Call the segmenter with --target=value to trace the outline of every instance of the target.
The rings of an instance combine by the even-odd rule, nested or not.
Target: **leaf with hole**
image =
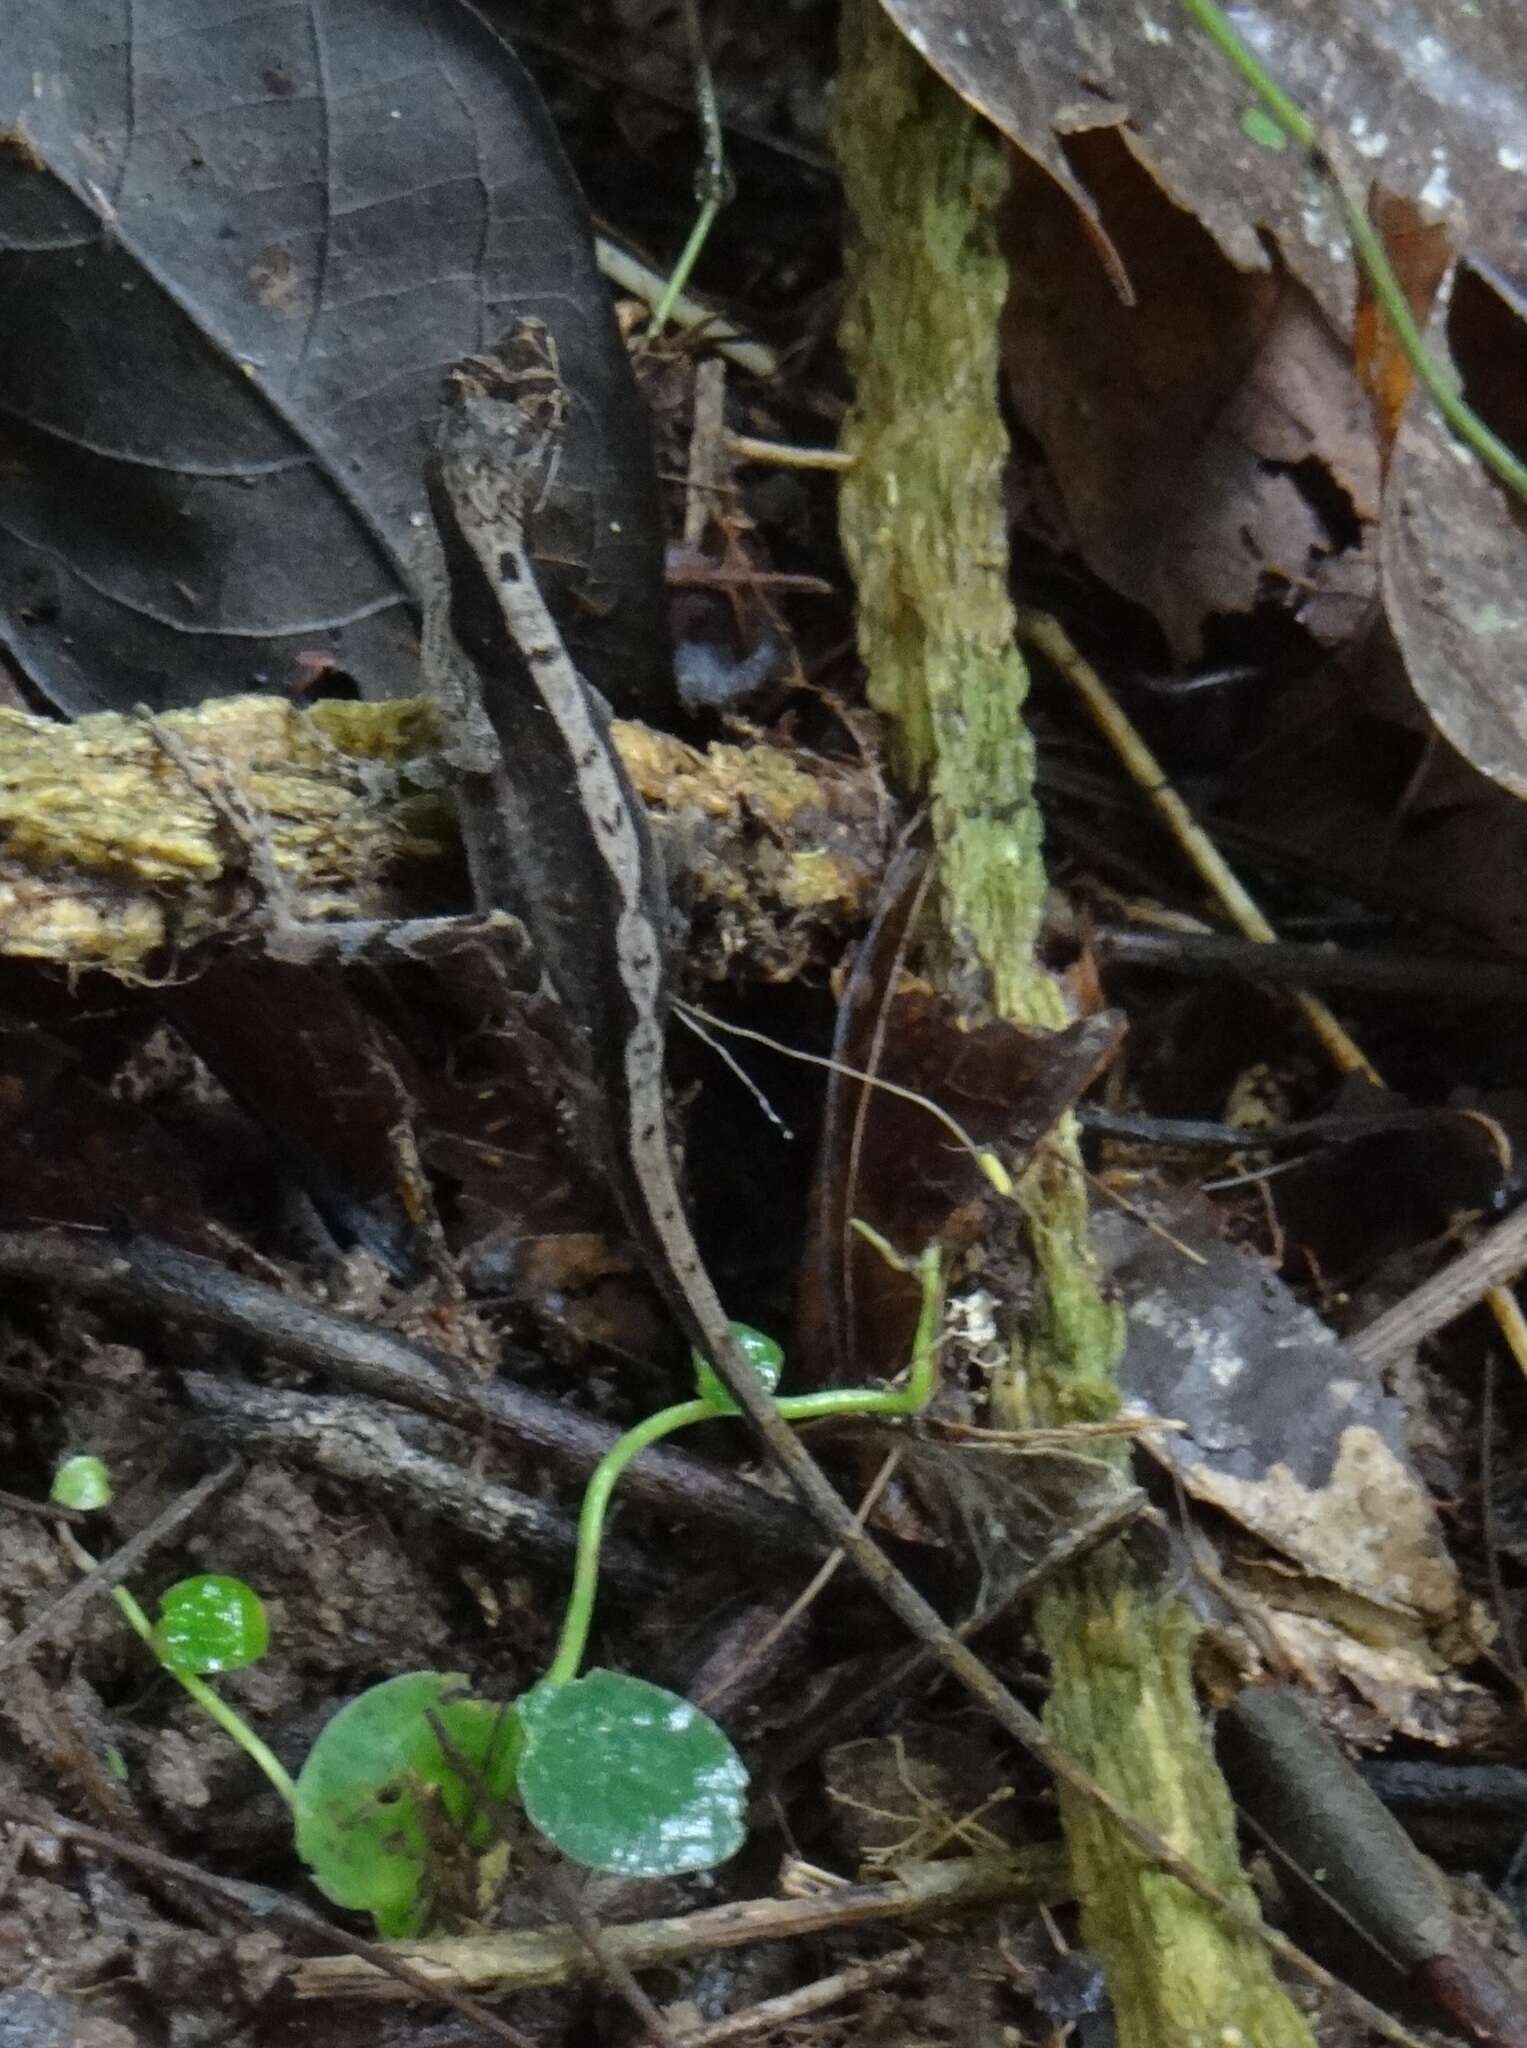
[[[346,1705],[325,1725],[296,1782],[297,1848],[320,1890],[336,1904],[370,1912],[382,1937],[410,1937],[426,1930],[445,1879],[443,1864],[453,1853],[475,1859],[492,1841],[492,1821],[483,1806],[504,1802],[513,1795],[521,1737],[514,1708],[469,1698],[460,1675],[420,1671],[385,1680]]]
[[[712,1867],[732,1856],[743,1843],[747,1771],[722,1729],[689,1702],[664,1689],[628,1675],[597,1669],[566,1685],[543,1684],[522,1697],[518,1706],[526,1737],[518,1792],[533,1824],[570,1858],[593,1868],[635,1876],[670,1875]]]

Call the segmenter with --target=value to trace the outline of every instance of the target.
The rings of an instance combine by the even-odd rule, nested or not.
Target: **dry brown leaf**
[[[1212,49],[1177,0],[1150,9],[1104,0],[1073,10],[1033,0],[887,0],[889,11],[932,65],[1031,159],[1018,208],[1023,293],[1011,355],[1021,412],[1046,451],[1090,566],[1155,614],[1178,661],[1202,654],[1204,625],[1286,592],[1284,610],[1324,648],[1341,646],[1361,625],[1373,571],[1368,539],[1380,445],[1388,447],[1411,377],[1360,302],[1358,274],[1332,178],[1280,136],[1232,65]],[[1379,191],[1379,225],[1399,251],[1402,286],[1420,309],[1438,283],[1441,233],[1458,255],[1454,305],[1474,304],[1519,267],[1527,108],[1517,0],[1485,0],[1463,11],[1425,0],[1411,9],[1239,6],[1235,28],[1309,117],[1350,192]],[[1527,611],[1527,553],[1519,512],[1442,426],[1430,399],[1413,392],[1399,431],[1381,555],[1387,611],[1418,698],[1453,747],[1515,795],[1527,791],[1527,711],[1517,652]],[[1444,305],[1433,319],[1432,348],[1497,433],[1520,447],[1524,325],[1503,294],[1489,338],[1469,351]],[[1120,162],[1156,191],[1155,232],[1141,235],[1141,205]],[[1079,212],[1067,244],[1045,227],[1064,195]],[[1357,361],[1379,408],[1376,421],[1346,366]]]
[[[1095,201],[1064,147],[1066,138],[1101,128],[1117,129],[1172,200],[1202,223],[1234,265],[1248,271],[1268,271],[1274,250],[1340,331],[1350,332],[1355,304],[1355,275],[1335,198],[1299,150],[1264,144],[1249,88],[1207,42],[1177,1],[1089,0],[1086,7],[1057,7],[1048,0],[884,0],[889,13],[932,67],[1042,167],[1096,221]],[[1519,0],[1477,0],[1467,10],[1428,0],[1404,9],[1253,3],[1235,9],[1238,31],[1356,172],[1446,218],[1459,252],[1513,270],[1520,258],[1521,173],[1527,165],[1527,116]]]
[[[1413,399],[1400,426],[1387,486],[1381,545],[1385,609],[1413,688],[1443,736],[1476,768],[1518,796],[1527,795],[1527,513],[1454,437],[1432,407]],[[1490,352],[1498,363],[1514,337],[1518,370],[1527,356],[1527,334],[1517,322],[1512,333],[1497,334]],[[1445,348],[1445,303],[1433,321],[1431,339],[1439,352]]]
[[[1075,211],[1034,166],[1017,165],[1009,249],[1015,274],[1003,349],[1015,405],[1048,459],[1078,548],[1097,575],[1153,613],[1179,663],[1203,655],[1205,624],[1275,606],[1324,646],[1343,646],[1362,627],[1377,585],[1371,533],[1379,508],[1379,460],[1371,413],[1342,340],[1293,277],[1235,271],[1199,224],[1168,199],[1114,137],[1080,137],[1072,149],[1132,280],[1134,303],[1127,306],[1087,247]]]

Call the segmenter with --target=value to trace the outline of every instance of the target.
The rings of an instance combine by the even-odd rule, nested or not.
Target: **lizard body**
[[[433,678],[464,774],[463,805],[480,911],[511,910],[525,924],[563,1021],[582,1132],[595,1148],[654,1280],[686,1333],[712,1360],[733,1348],[728,1320],[694,1241],[678,1188],[669,1138],[664,1078],[669,908],[665,882],[641,804],[611,739],[607,709],[578,674],[537,584],[525,537],[531,492],[554,454],[562,394],[544,363],[512,370],[487,360],[462,379],[444,418],[428,485],[445,564],[449,634],[470,665],[441,688],[444,643],[431,634]],[[484,720],[494,740],[487,760],[480,745]]]

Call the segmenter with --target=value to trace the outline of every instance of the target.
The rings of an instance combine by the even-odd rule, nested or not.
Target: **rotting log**
[[[1046,885],[1033,787],[1033,747],[1022,716],[1027,677],[1015,644],[1000,484],[1006,446],[997,403],[997,327],[1007,284],[996,229],[1008,179],[1000,139],[940,82],[872,0],[845,0],[836,133],[854,239],[843,339],[856,390],[844,442],[855,460],[842,485],[842,536],[859,592],[859,635],[872,700],[893,724],[892,758],[929,801],[938,862],[938,972],[978,1022],[983,1009],[1033,1029],[1063,1022],[1062,996],[1034,956]],[[1151,1582],[1120,1544],[1068,1573],[1039,1603],[1040,1636],[1053,1664],[1047,1731],[1099,1782],[1243,1908],[1255,1905],[1237,1858],[1233,1812],[1196,1708],[1189,1666],[1195,1629],[1184,1603]],[[1060,1801],[1087,1941],[1103,1959],[1125,2048],[1202,2048],[1238,2039],[1265,2048],[1310,2048],[1310,2030],[1280,1988],[1263,1946],[1142,1859],[1096,1807],[1069,1791]],[[993,1401],[999,1423],[1096,1420],[1114,1412],[1121,1322],[1099,1287],[1074,1129],[1062,1128],[1040,1154],[1018,1190],[1036,1270],[1035,1302]]]
[[[306,710],[271,696],[242,696],[148,719],[104,713],[67,724],[0,710],[0,954],[142,980],[189,973],[229,945],[257,941],[275,918],[335,924],[450,915],[467,900],[453,813],[435,757],[434,709],[422,699],[372,704],[321,702]],[[699,977],[780,980],[832,963],[873,900],[886,852],[887,809],[876,771],[761,745],[696,747],[638,724],[616,726],[621,751],[660,832],[667,829],[695,913],[689,962]]]

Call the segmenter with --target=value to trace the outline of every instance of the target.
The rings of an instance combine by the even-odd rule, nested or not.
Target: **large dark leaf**
[[[628,711],[663,685],[659,523],[644,421],[593,258],[585,213],[541,101],[513,55],[462,0],[284,0],[249,10],[202,0],[9,0],[0,62],[0,633],[34,683],[63,709],[175,704],[250,687],[292,685],[321,658],[350,669],[368,695],[411,689],[416,647],[409,572],[423,507],[419,462],[447,368],[527,313],[550,327],[573,401],[554,499],[541,513],[537,536],[570,638],[591,676]]]

